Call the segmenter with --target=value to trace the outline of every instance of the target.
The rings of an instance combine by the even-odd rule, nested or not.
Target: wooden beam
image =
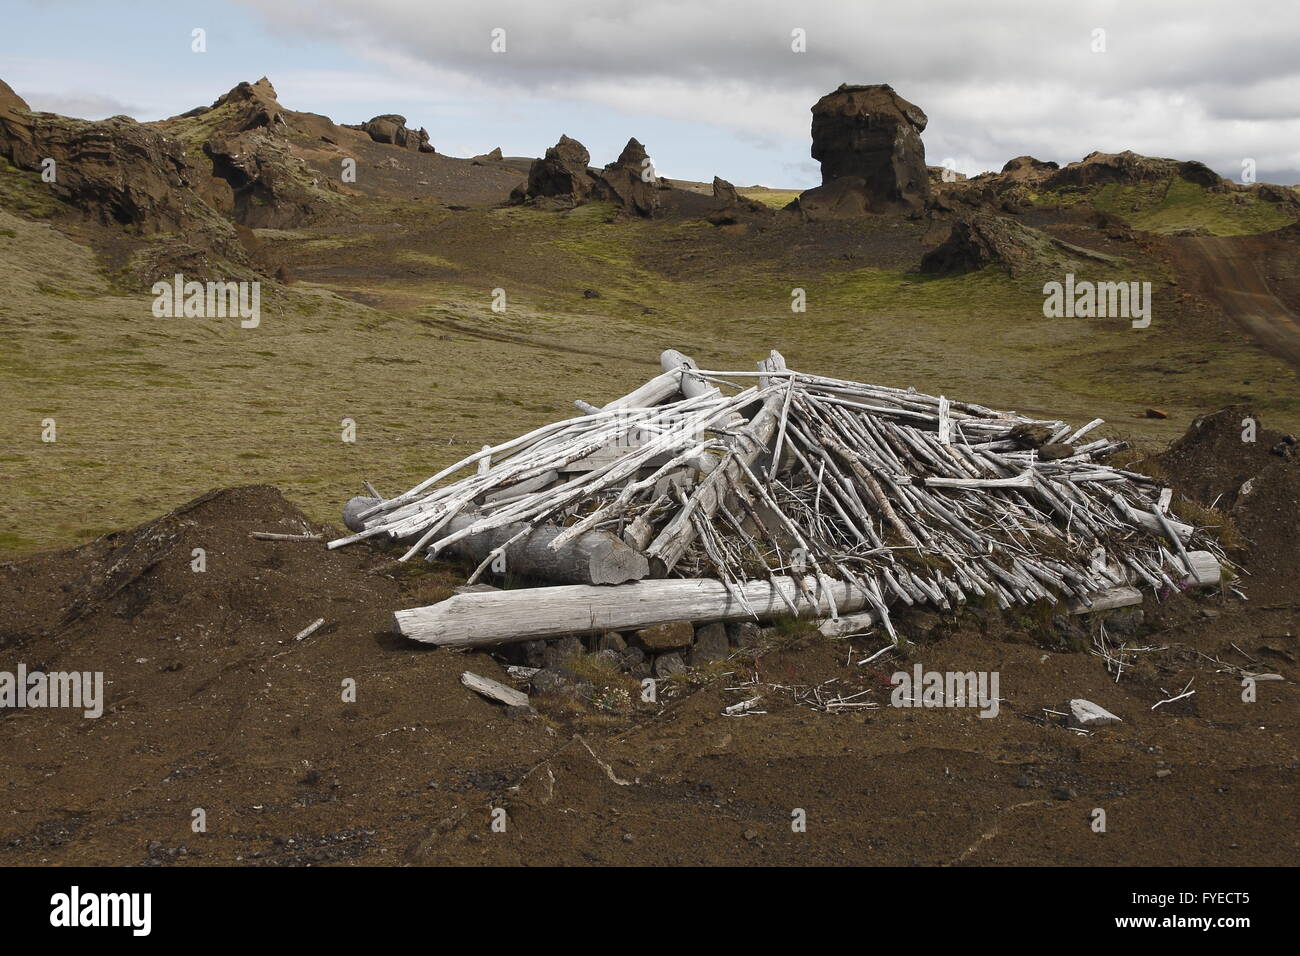
[[[529,696],[497,681],[477,675],[471,672],[464,672],[461,676],[461,681],[463,685],[490,699],[509,706],[529,706]]]
[[[608,585],[640,580],[648,575],[650,567],[647,558],[613,533],[601,530],[589,531],[553,549],[549,545],[563,530],[560,526],[544,524],[518,540],[513,540],[530,527],[527,523],[511,523],[459,539],[446,548],[449,553],[477,562],[483,562],[504,546],[504,565],[509,574],[573,584]],[[452,534],[471,526],[481,516],[473,514],[455,517],[445,531]]]
[[[867,594],[849,583],[806,576],[799,581],[790,577],[775,577],[770,581],[750,582],[729,588],[719,580],[706,578],[649,580],[612,587],[575,585],[455,595],[434,605],[395,612],[395,629],[409,639],[440,646],[475,647],[555,637],[576,632],[630,630],[683,620],[700,621],[762,620],[788,613],[793,603],[803,616],[823,617],[829,615],[833,604],[838,614],[861,610],[868,602]]]

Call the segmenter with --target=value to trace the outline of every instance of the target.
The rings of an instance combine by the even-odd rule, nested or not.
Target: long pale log
[[[461,676],[461,681],[463,685],[488,698],[509,706],[529,706],[529,700],[528,695],[494,680],[466,671]]]
[[[620,584],[645,578],[649,572],[649,563],[644,555],[610,532],[590,531],[553,550],[548,546],[564,529],[551,525],[541,525],[526,537],[504,548],[505,566],[510,573],[573,584]],[[526,523],[513,522],[457,540],[447,550],[452,554],[480,563],[529,527]],[[374,499],[361,497],[350,500],[344,511],[345,525],[359,531],[358,513],[373,503]],[[481,518],[477,513],[454,517],[443,530],[448,534],[468,528]]]
[[[1074,615],[1099,612],[1127,606],[1142,604],[1143,599],[1142,592],[1132,586],[1121,586],[1094,593],[1088,596],[1089,604],[1079,599],[1069,604],[1069,612]]]
[[[1005,488],[1022,489],[1032,489],[1034,485],[1032,475],[1028,472],[1014,477],[997,479],[969,478],[927,477],[923,481],[926,487],[945,487],[970,489],[974,488],[989,489]]]
[[[613,533],[605,531],[589,531],[554,549],[548,546],[564,529],[554,525],[541,525],[520,540],[514,540],[529,527],[527,523],[514,522],[461,538],[446,548],[449,553],[477,562],[483,562],[504,546],[504,565],[508,573],[572,584],[609,585],[641,580],[649,574],[648,559]],[[480,515],[462,515],[453,519],[445,530],[452,533],[465,529],[480,519]]]
[[[670,398],[674,398],[681,394],[682,373],[680,368],[672,368],[651,379],[630,393],[603,406],[600,410],[607,411],[616,409],[652,407]]]
[[[869,602],[866,593],[849,583],[806,576],[798,581],[790,577],[775,577],[770,581],[750,582],[731,588],[717,579],[681,579],[647,580],[615,587],[565,586],[456,595],[437,604],[395,612],[396,631],[413,640],[443,646],[476,647],[554,637],[575,632],[632,630],[681,620],[722,621],[765,619],[788,613],[789,605],[798,605],[801,615],[817,617],[829,615],[833,603],[838,614],[859,611]]]
[[[717,389],[699,376],[693,373],[698,367],[693,359],[674,349],[668,349],[661,353],[660,361],[661,367],[667,375],[674,372],[679,376],[681,393],[687,397],[696,397]]]

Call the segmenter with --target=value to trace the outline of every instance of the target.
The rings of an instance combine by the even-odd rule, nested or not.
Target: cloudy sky
[[[899,3],[852,0],[278,0],[6,1],[0,48],[0,75],[35,107],[94,119],[122,112],[147,121],[208,103],[239,81],[269,75],[285,106],[355,123],[380,113],[401,112],[443,152],[466,157],[500,145],[507,155],[538,155],[564,132],[587,145],[596,164],[612,160],[630,135],[645,142],[662,176],[708,181],[715,173],[738,184],[808,187],[820,181],[809,152],[810,105],[838,84],[887,82],[928,114],[927,158],[973,175],[1024,153],[1065,164],[1095,149],[1197,159],[1238,180],[1244,159],[1254,159],[1259,180],[1300,184],[1300,21],[1293,0],[1099,2],[1064,0]],[[191,50],[193,29],[206,30],[206,53]],[[504,30],[504,52],[493,52],[493,31]],[[807,49],[796,53],[793,31],[802,31]]]

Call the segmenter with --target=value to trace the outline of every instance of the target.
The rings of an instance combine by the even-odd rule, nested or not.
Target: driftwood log
[[[615,587],[567,586],[462,594],[429,606],[395,612],[396,630],[409,639],[441,646],[474,647],[555,637],[577,632],[630,630],[682,620],[702,622],[765,619],[788,612],[789,605],[796,602],[802,615],[818,617],[835,612],[851,612],[863,608],[869,599],[860,589],[840,581],[821,582],[811,576],[798,580],[788,577],[746,583],[734,589],[715,579],[681,579],[647,580]],[[806,603],[805,593],[813,594],[815,603]]]
[[[853,584],[825,578],[788,576],[730,586],[713,578],[646,580],[614,587],[568,586],[465,593],[428,606],[395,612],[396,630],[409,639],[441,646],[474,647],[557,637],[573,633],[632,630],[681,620],[697,622],[763,620],[786,614],[795,606],[800,616],[832,618],[820,626],[826,636],[845,636],[863,631],[881,620],[881,614],[862,610],[872,603],[872,596]],[[1091,603],[1075,602],[1066,610],[1076,614],[1107,610],[1141,602],[1141,591],[1121,586],[1091,595]],[[1218,586],[1220,566],[1209,552],[1195,551],[1189,553],[1200,577],[1199,587]]]
[[[564,529],[554,525],[540,525],[530,531],[527,523],[512,523],[460,538],[447,548],[450,554],[480,563],[504,557],[498,567],[509,574],[565,583],[599,585],[620,584],[645,578],[650,571],[647,558],[613,533],[601,530],[589,531],[555,548],[550,546]],[[353,498],[344,509],[345,524],[352,530],[359,530],[358,514],[374,504],[374,498]],[[480,518],[477,514],[457,516],[449,522],[446,529],[448,533],[458,532],[470,527]]]

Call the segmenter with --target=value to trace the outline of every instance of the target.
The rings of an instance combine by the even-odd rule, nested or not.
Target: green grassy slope
[[[1163,440],[1181,432],[1192,415],[1234,401],[1252,401],[1276,426],[1300,426],[1294,374],[1231,331],[1188,326],[1172,288],[1156,273],[1156,318],[1149,330],[1132,330],[1124,319],[1051,320],[1041,317],[1042,288],[992,271],[942,280],[820,256],[813,249],[760,247],[701,223],[607,222],[611,210],[597,204],[562,213],[510,208],[449,215],[423,206],[385,207],[366,223],[317,227],[263,237],[285,248],[301,281],[285,289],[266,288],[261,327],[241,330],[236,319],[154,319],[148,294],[116,295],[91,254],[47,225],[0,212],[0,468],[9,518],[0,529],[0,554],[66,544],[155,515],[210,487],[265,481],[276,484],[318,518],[333,519],[364,478],[394,494],[478,447],[573,413],[572,400],[609,401],[654,374],[659,351],[675,346],[714,366],[747,367],[775,346],[799,369],[924,390],[1081,422],[1100,414],[1123,433]],[[40,441],[44,418],[57,420],[58,442]],[[357,443],[340,441],[345,416],[357,421]],[[1153,403],[1172,413],[1167,423],[1140,417]],[[807,292],[807,313],[789,309],[795,286]],[[493,288],[507,290],[507,312],[490,310]]]

